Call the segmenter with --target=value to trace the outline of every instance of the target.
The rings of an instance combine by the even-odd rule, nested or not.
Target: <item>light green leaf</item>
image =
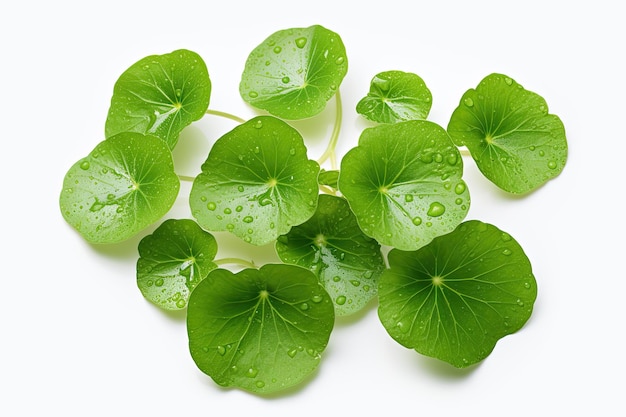
[[[302,266],[314,272],[330,295],[335,305],[336,315],[341,316],[352,314],[361,310],[376,295],[378,278],[385,267],[379,244],[362,233],[348,204],[344,198],[322,194],[319,198],[317,211],[313,217],[303,224],[295,227],[287,234],[279,237],[276,245],[277,253],[283,262]]]
[[[435,237],[452,231],[465,217],[469,209],[470,199],[467,187],[462,178],[463,162],[459,152],[443,128],[429,121],[417,120],[377,126],[363,130],[358,146],[348,151],[342,160],[339,178],[339,189],[348,201],[363,232],[382,244],[405,250],[414,250],[427,244]]]
[[[128,239],[163,216],[172,206],[177,196],[180,185],[178,177],[174,171],[172,156],[165,142],[156,137],[127,131],[102,142],[85,158],[74,164],[66,174],[60,198],[60,208],[65,220],[87,240],[93,243],[114,243]]]
[[[280,235],[286,233],[294,226],[303,223],[315,213],[319,193],[317,180],[319,169],[317,162],[309,160],[302,136],[288,124],[272,116],[258,116],[235,128],[216,141],[202,167],[202,172],[195,178],[190,195],[192,214],[203,228],[210,231],[229,231],[250,244],[262,245],[272,242]]]
[[[213,261],[217,252],[217,243],[214,237],[200,228],[195,221],[187,219],[169,219],[164,222],[150,235],[146,236],[140,241],[138,249],[140,256],[137,263],[137,284],[144,297],[155,305],[168,310],[179,310],[186,307],[191,292],[199,282],[205,278],[209,272],[218,267]]]
[[[400,121],[426,119],[430,111],[432,103],[432,96],[430,91],[426,86],[424,82],[417,74],[400,71],[386,71],[378,74],[371,80],[369,93],[357,103],[356,112],[372,121],[380,123],[395,123]]]
[[[302,119],[316,115],[324,109],[328,100],[335,94],[347,72],[348,65],[345,47],[339,35],[319,25],[315,25],[307,28],[295,28],[277,31],[270,36],[252,51],[246,62],[239,88],[241,97],[251,105],[284,119]]]
[[[466,146],[483,175],[500,188],[508,192],[522,194],[533,190],[559,174],[565,166],[568,149],[564,126],[558,116],[548,113],[548,107],[544,99],[536,93],[526,90],[511,78],[501,74],[491,74],[483,79],[477,87],[466,92],[451,117],[447,129],[454,142],[459,146]]]
[[[530,262],[519,244],[508,234],[491,225],[473,220],[462,224],[452,233],[434,239],[429,245],[413,252],[391,251],[388,258],[390,268],[384,272],[379,282],[379,318],[389,334],[399,343],[424,355],[436,358],[460,368],[474,364],[489,356],[498,340],[519,330],[530,318],[537,293],[537,288]]]
[[[180,133],[184,127],[203,117],[208,108],[211,91],[211,84],[206,65],[200,56],[194,52],[182,49],[168,54],[148,56],[135,63],[124,72],[116,82],[105,127],[106,137],[111,137],[121,132],[130,131],[154,135],[164,140],[172,150],[175,146]]]
[[[247,269],[235,274],[223,269],[216,269],[192,291],[187,312],[187,326],[191,356],[200,370],[209,375],[217,384],[265,394],[280,391],[299,384],[319,366],[322,351],[326,348],[334,323],[333,303],[313,273],[301,267],[282,264],[266,264],[258,270]]]

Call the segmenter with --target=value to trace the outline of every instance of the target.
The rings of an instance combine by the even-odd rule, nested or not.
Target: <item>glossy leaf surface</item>
[[[115,84],[105,128],[106,137],[129,131],[150,134],[163,139],[172,150],[175,146],[182,128],[203,117],[208,107],[211,91],[211,84],[206,65],[200,56],[192,51],[181,49],[168,54],[145,57],[128,68],[119,78]]]
[[[559,117],[548,113],[548,107],[545,100],[536,93],[526,90],[514,80],[502,74],[491,74],[483,79],[477,87],[466,92],[452,115],[447,129],[454,142],[459,146],[466,146],[481,172],[492,182],[505,191],[518,194],[528,193],[559,174],[565,166],[568,149],[564,127]]]
[[[452,231],[465,217],[469,209],[470,199],[467,187],[462,178],[463,164],[459,151],[450,139],[444,129],[434,123],[420,120],[381,125],[363,130],[358,146],[348,151],[342,160],[338,187],[350,204],[364,233],[382,244],[405,250],[414,250],[428,243],[435,237]]]
[[[280,235],[288,232],[292,226],[303,223],[313,215],[317,206],[319,165],[315,161],[309,160],[302,136],[286,123],[272,116],[259,116],[235,128],[216,141],[202,167],[202,173],[196,177],[190,195],[190,204],[193,215],[204,229],[211,231],[229,231],[247,242],[257,245],[262,245],[272,242]]]
[[[271,35],[252,51],[246,62],[239,88],[241,97],[251,105],[284,119],[302,119],[316,115],[324,109],[328,100],[335,94],[347,72],[348,65],[345,47],[339,35],[319,25],[304,28],[295,28],[278,31]]]
[[[344,198],[322,194],[319,198],[318,208],[314,216],[302,225],[295,227],[287,234],[279,237],[276,245],[277,253],[283,262],[302,266],[314,272],[330,295],[335,305],[336,314],[340,316],[352,314],[362,309],[376,295],[378,278],[384,269],[385,265],[378,242],[362,233],[348,204]]]
[[[370,89],[367,95],[357,103],[356,112],[368,119],[380,123],[394,123],[402,121],[426,119],[430,111],[432,103],[432,95],[422,79],[417,74],[400,71],[386,71],[378,74],[371,80]]]
[[[322,351],[326,348],[334,322],[333,305],[328,295],[312,272],[297,266],[281,264],[266,264],[258,270],[247,269],[235,274],[223,269],[216,269],[192,291],[187,314],[187,325],[191,355],[198,367],[220,385],[235,387],[254,392],[265,393],[280,391],[300,383],[319,366]]]
[[[181,184],[175,172],[171,153],[165,142],[156,137],[127,131],[99,143],[90,154],[73,165],[65,176],[60,199],[60,207],[65,220],[71,225],[87,240],[93,243],[113,243],[126,240],[159,219],[169,211],[177,196]]]
[[[379,283],[379,317],[391,337],[404,346],[425,355],[437,358],[458,367],[466,367],[482,360],[490,354],[498,340],[519,330],[530,317],[537,294],[537,288],[530,262],[520,246],[510,235],[489,224],[474,220],[463,223],[452,233],[436,238],[428,245],[416,251],[408,252],[393,250],[389,253],[389,268],[381,277]]]
[[[186,307],[191,292],[199,282],[205,278],[209,272],[217,267],[213,261],[217,252],[217,243],[214,237],[200,228],[195,221],[187,219],[168,219],[159,226],[152,234],[145,237],[140,241],[138,249],[140,256],[137,263],[137,284],[144,297],[154,304],[164,309],[171,310],[180,310]]]

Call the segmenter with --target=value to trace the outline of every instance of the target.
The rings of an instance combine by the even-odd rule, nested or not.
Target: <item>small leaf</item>
[[[172,150],[175,146],[182,128],[203,117],[208,107],[211,91],[211,84],[206,66],[201,57],[194,52],[186,50],[178,50],[168,54],[148,56],[135,63],[124,72],[116,82],[105,127],[106,138],[122,132],[130,131],[154,135],[164,140]]]
[[[414,250],[428,243],[435,237],[452,231],[465,217],[469,209],[470,199],[467,187],[462,178],[463,162],[459,152],[443,128],[429,121],[418,120],[379,125],[363,131],[358,146],[348,151],[342,160],[339,179],[339,189],[350,204],[364,233],[382,244],[405,250]]]
[[[386,71],[378,74],[371,80],[369,93],[357,103],[356,111],[369,120],[380,123],[395,123],[400,121],[426,119],[430,111],[432,103],[432,95],[422,79],[416,74],[399,71]]]
[[[319,25],[315,25],[307,28],[295,28],[283,30],[274,33],[252,51],[246,62],[239,88],[241,97],[251,105],[284,119],[302,119],[316,115],[324,109],[328,100],[335,94],[347,72],[348,65],[345,47],[339,35]]]
[[[389,334],[399,343],[424,355],[436,358],[460,368],[475,364],[489,355],[499,339],[520,329],[530,317],[537,294],[537,289],[530,262],[520,246],[510,235],[489,224],[474,220],[463,223],[452,233],[434,239],[429,245],[413,252],[391,251],[388,258],[390,268],[381,275],[379,283],[379,318]]]
[[[190,204],[193,215],[204,229],[211,231],[229,231],[250,244],[262,245],[272,242],[280,235],[288,232],[292,226],[303,223],[315,213],[319,193],[317,179],[319,168],[317,162],[309,160],[302,136],[293,128],[281,120],[271,116],[259,116],[239,125],[216,141],[193,184],[190,196]]]
[[[87,240],[93,243],[114,243],[128,239],[163,216],[171,208],[178,194],[180,183],[174,170],[171,152],[165,143],[157,137],[127,131],[99,143],[89,155],[72,166],[65,176],[60,197],[60,207],[65,220]]]
[[[338,187],[337,182],[338,184],[339,170],[326,170],[322,169],[319,174],[318,179],[318,183],[321,185],[327,186],[331,188],[336,190]]]
[[[466,146],[485,177],[502,189],[511,193],[522,194],[533,190],[559,174],[565,166],[568,150],[564,126],[559,117],[548,113],[548,107],[544,99],[536,93],[526,90],[514,80],[502,74],[491,74],[483,79],[476,89],[470,89],[463,96],[459,105],[453,113],[447,129],[454,142],[459,146]]]
[[[283,262],[302,266],[314,272],[331,297],[335,305],[336,315],[341,316],[352,314],[362,309],[376,295],[378,278],[385,267],[379,244],[374,240],[364,235],[359,228],[355,218],[344,198],[322,194],[319,198],[318,209],[314,216],[302,225],[295,227],[287,234],[279,237],[276,245],[277,253]]]
[[[217,266],[213,261],[217,252],[217,243],[214,237],[200,228],[195,221],[187,219],[168,219],[159,226],[152,234],[145,237],[140,241],[138,249],[140,256],[137,263],[137,284],[144,297],[154,304],[168,310],[179,310],[186,307],[191,291]]]
[[[266,264],[258,270],[247,269],[235,274],[223,269],[215,269],[192,292],[187,313],[187,326],[191,356],[200,370],[207,374],[219,385],[237,387],[245,390],[264,394],[280,391],[300,383],[319,366],[322,351],[326,348],[334,323],[333,305],[328,295],[312,272],[300,267],[282,264]]]

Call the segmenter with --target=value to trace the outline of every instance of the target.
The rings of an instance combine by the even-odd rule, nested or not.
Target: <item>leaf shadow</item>
[[[482,362],[463,368],[457,368],[450,364],[441,360],[421,355],[416,352],[416,364],[422,369],[424,369],[431,374],[443,380],[450,381],[458,381],[467,379],[480,367]]]

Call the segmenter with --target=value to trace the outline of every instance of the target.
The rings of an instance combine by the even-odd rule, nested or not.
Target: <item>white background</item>
[[[463,415],[467,416],[578,415],[622,415],[626,348],[623,341],[626,292],[624,254],[625,83],[623,14],[618,2],[518,1],[252,1],[118,1],[86,2],[57,0],[4,3],[1,12],[0,116],[3,148],[0,166],[2,182],[1,227],[3,237],[0,309],[0,413],[7,416],[216,415],[306,416],[321,415]],[[530,257],[540,290],[532,317],[522,330],[501,340],[486,361],[461,371],[401,347],[388,336],[377,318],[375,301],[363,314],[337,322],[318,372],[296,389],[268,398],[233,389],[222,389],[197,369],[188,352],[184,314],[166,314],[145,301],[134,283],[138,242],[150,229],[125,243],[103,247],[87,244],[62,218],[57,202],[66,170],[104,138],[104,124],[114,83],[128,66],[147,55],[167,53],[179,48],[193,49],[206,60],[213,85],[210,107],[248,118],[258,114],[238,97],[239,78],[249,52],[275,30],[320,24],[340,34],[348,52],[349,71],[341,87],[344,115],[339,148],[340,156],[355,144],[365,124],[353,110],[377,72],[394,69],[420,74],[434,96],[429,119],[445,126],[464,91],[492,72],[504,73],[543,97],[565,124],[570,154],[562,175],[529,195],[516,198],[503,193],[481,176],[470,158],[465,158],[465,176],[473,199],[468,219],[481,219],[512,234]],[[235,124],[209,115],[185,130],[175,154],[178,173],[196,175],[212,143]],[[334,113],[334,101],[318,119],[293,124],[304,134],[312,159],[317,159],[329,136]],[[272,247],[254,248],[219,233],[220,257],[235,255],[261,263],[276,260]],[[183,186],[177,203],[167,217],[190,217],[186,199],[189,187]]]

